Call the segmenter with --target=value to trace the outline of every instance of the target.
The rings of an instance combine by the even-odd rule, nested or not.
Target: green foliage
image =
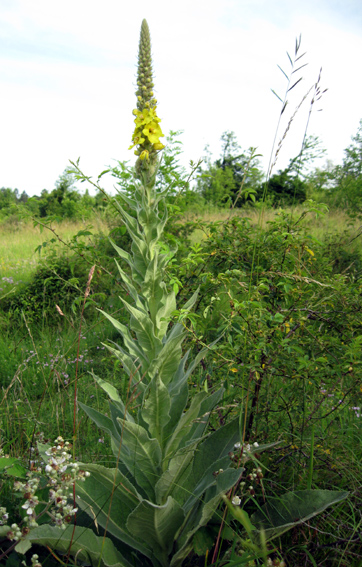
[[[87,278],[87,270],[81,263],[74,258],[64,256],[48,256],[47,261],[39,264],[30,281],[25,284],[18,284],[14,293],[2,298],[1,307],[8,315],[8,321],[17,322],[21,321],[21,314],[23,311],[29,323],[55,325],[59,320],[59,315],[55,305],[60,305],[62,310],[66,311],[71,308],[72,304],[83,292],[81,291]]]
[[[342,164],[334,166],[327,162],[327,167],[323,170],[317,170],[308,177],[314,189],[319,192],[319,197],[331,206],[347,210],[352,217],[361,214],[362,208],[362,118],[356,133],[352,138],[352,143],[345,150],[345,155]]]
[[[270,498],[267,503],[260,510],[251,517],[251,521],[258,527],[259,531],[263,530],[265,537],[269,540],[279,536],[296,525],[305,522],[314,516],[322,512],[329,506],[338,503],[347,497],[348,493],[344,493],[339,491],[321,490],[302,490],[304,491],[289,492],[280,498]]]
[[[291,173],[289,169],[274,174],[269,180],[267,186],[267,196],[272,199],[274,205],[281,206],[291,205],[305,201],[307,196],[307,187],[305,182],[300,179],[297,175]]]
[[[352,268],[342,276],[338,273],[325,245],[312,240],[302,229],[301,220],[282,214],[263,231],[251,225],[247,219],[234,219],[228,223],[216,223],[207,227],[209,238],[203,242],[198,251],[176,265],[181,285],[180,300],[184,292],[190,293],[202,282],[194,321],[197,331],[195,345],[209,342],[223,334],[212,360],[205,367],[211,384],[226,380],[230,399],[238,399],[245,390],[249,391],[248,418],[245,423],[245,438],[269,438],[271,427],[288,433],[289,442],[293,445],[296,436],[301,435],[315,421],[328,414],[332,423],[340,400],[356,389],[361,370],[356,351],[361,323],[360,286],[355,283]],[[313,415],[312,422],[306,415],[306,406]],[[283,420],[288,412],[289,424]]]
[[[199,174],[196,191],[200,193],[207,203],[216,206],[230,206],[235,203],[237,207],[243,206],[249,195],[255,193],[262,182],[263,176],[257,156],[253,155],[253,149],[250,149],[248,153],[242,152],[235,136],[234,132],[226,131],[221,135],[222,147],[221,157],[212,164],[210,156],[204,160],[207,168],[199,168]],[[240,199],[239,190],[243,188],[243,193]]]

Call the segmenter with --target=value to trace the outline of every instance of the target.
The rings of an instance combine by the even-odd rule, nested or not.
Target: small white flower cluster
[[[251,473],[247,476],[247,479],[251,481],[259,480],[263,478],[263,474],[261,468],[259,467],[255,468],[254,468]]]
[[[256,441],[253,445],[247,444],[243,444],[238,442],[234,444],[234,450],[229,453],[229,456],[232,461],[238,465],[241,463],[246,464],[244,463],[253,457],[249,454],[254,450],[260,446]],[[254,468],[250,474],[245,478],[250,482],[255,482],[258,484],[263,477],[262,471],[260,467]],[[241,506],[242,499],[238,495],[234,495],[232,499],[232,504],[235,506]],[[255,496],[255,490],[253,485],[251,483],[247,490],[250,496]],[[240,482],[238,485],[242,493],[245,487],[246,482]]]
[[[240,463],[244,463],[250,459],[250,453],[260,445],[256,441],[253,445],[247,444],[243,444],[238,442],[234,444],[234,451],[230,451],[229,454],[230,459],[239,466]]]
[[[39,561],[39,557],[37,554],[33,554],[31,558],[31,567],[42,567],[42,565]],[[25,560],[23,562],[22,560],[22,565],[24,565],[24,567],[27,567],[27,564]]]
[[[49,458],[44,470],[48,480],[47,484],[50,488],[48,502],[41,502],[46,505],[40,514],[47,513],[58,527],[65,529],[66,525],[71,521],[71,517],[76,514],[77,510],[72,503],[68,503],[68,499],[73,497],[71,490],[76,480],[83,480],[90,475],[90,473],[79,469],[79,464],[71,462],[71,454],[68,452],[71,446],[68,442],[64,442],[63,437],[58,437],[55,441],[55,445],[45,453]],[[36,495],[41,478],[36,476],[43,471],[40,467],[34,471],[27,473],[28,478],[26,482],[15,481],[14,486],[14,490],[22,493],[26,502],[21,506],[27,512],[24,521],[25,525],[21,530],[17,524],[12,524],[11,529],[7,535],[8,539],[17,541],[23,536],[29,533],[30,529],[38,526],[37,519],[37,515],[35,510],[39,503],[39,499]],[[2,510],[4,510],[2,517],[6,516],[6,510],[0,508],[0,517]]]
[[[249,444],[243,444],[243,450],[250,453],[253,447],[254,448],[258,448],[259,446],[259,445],[256,441],[252,446]],[[235,442],[234,449],[236,449],[236,450],[241,448],[241,444],[242,443],[238,442],[236,444]]]

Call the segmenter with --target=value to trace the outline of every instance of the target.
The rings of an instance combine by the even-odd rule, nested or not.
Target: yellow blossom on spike
[[[136,117],[134,121],[136,125],[132,139],[134,143],[128,148],[131,149],[136,145],[142,145],[146,140],[153,145],[153,149],[158,150],[163,149],[164,145],[160,142],[159,138],[164,136],[159,125],[160,119],[157,115],[156,107],[152,108],[145,108],[141,111],[137,109],[133,110],[133,113]]]
[[[155,144],[159,142],[159,137],[162,137],[163,135],[162,131],[159,125],[155,122],[150,122],[142,131],[143,135],[148,138],[149,141],[153,144]]]
[[[140,159],[143,160],[147,158],[147,160],[149,156],[149,152],[146,150],[144,150],[140,155]]]
[[[133,113],[137,116],[136,117],[134,121],[136,125],[136,127],[144,126],[148,124],[153,121],[158,122],[161,120],[157,117],[156,110],[156,108],[153,109],[149,108],[145,108],[142,112],[138,110],[137,109],[137,114]]]

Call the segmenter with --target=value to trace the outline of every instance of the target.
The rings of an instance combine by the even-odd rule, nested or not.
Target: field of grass
[[[215,429],[236,412],[244,413],[244,429],[250,442],[280,442],[279,446],[259,457],[265,479],[254,484],[255,494],[242,493],[244,509],[251,514],[266,496],[278,496],[288,490],[322,488],[349,491],[349,499],[274,541],[274,557],[284,557],[287,566],[362,566],[362,495],[360,486],[362,454],[361,321],[361,281],[351,271],[332,273],[327,255],[331,253],[324,241],[329,233],[333,235],[332,248],[340,241],[349,254],[361,254],[358,222],[351,224],[347,215],[340,210],[317,218],[312,212],[306,216],[302,232],[287,230],[275,210],[258,211],[251,209],[234,213],[241,223],[232,225],[221,235],[221,227],[204,230],[193,225],[190,241],[201,246],[199,253],[182,250],[182,261],[176,263],[169,277],[177,276],[181,286],[178,299],[181,306],[200,285],[200,300],[195,309],[196,319],[185,322],[190,331],[188,346],[195,352],[221,335],[218,347],[192,378],[195,393],[224,384],[225,390],[223,406],[211,421]],[[114,459],[109,440],[81,411],[74,412],[75,389],[79,400],[99,411],[108,412],[105,396],[90,372],[109,381],[126,397],[127,386],[119,364],[108,353],[104,343],[119,339],[112,326],[90,304],[83,310],[85,289],[79,290],[79,299],[51,326],[34,323],[27,312],[18,314],[19,322],[7,326],[4,312],[0,342],[0,380],[2,388],[0,407],[0,446],[6,455],[29,459],[29,450],[37,438],[52,441],[59,435],[74,441],[74,450],[80,461],[110,464]],[[41,260],[33,250],[55,234],[26,224],[16,231],[0,230],[0,271],[2,294],[7,294],[21,282],[28,282]],[[106,311],[121,319],[125,312],[116,296],[123,293],[117,283],[111,288],[99,275],[106,301]],[[210,211],[202,215],[186,214],[181,222],[212,223],[228,220],[229,211]],[[80,223],[63,223],[52,228],[66,242],[86,227]],[[17,501],[11,494],[7,480],[0,486],[9,510],[16,515]],[[240,562],[238,543],[220,564],[230,566],[253,564]],[[260,224],[264,244],[255,252],[253,227]],[[93,232],[107,232],[106,222],[95,218]],[[311,253],[306,234],[324,243]],[[260,266],[257,283],[253,279],[254,254]],[[237,521],[229,517],[227,523],[237,532]],[[206,554],[197,565],[212,565]],[[293,209],[293,218],[299,218],[303,208]],[[244,217],[251,219],[248,225],[241,224]],[[92,237],[82,237],[91,243]]]

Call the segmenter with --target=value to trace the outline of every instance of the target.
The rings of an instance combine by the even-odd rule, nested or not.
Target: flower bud
[[[149,152],[146,150],[145,150],[140,154],[140,158],[143,162],[144,159],[148,159],[149,155]]]

